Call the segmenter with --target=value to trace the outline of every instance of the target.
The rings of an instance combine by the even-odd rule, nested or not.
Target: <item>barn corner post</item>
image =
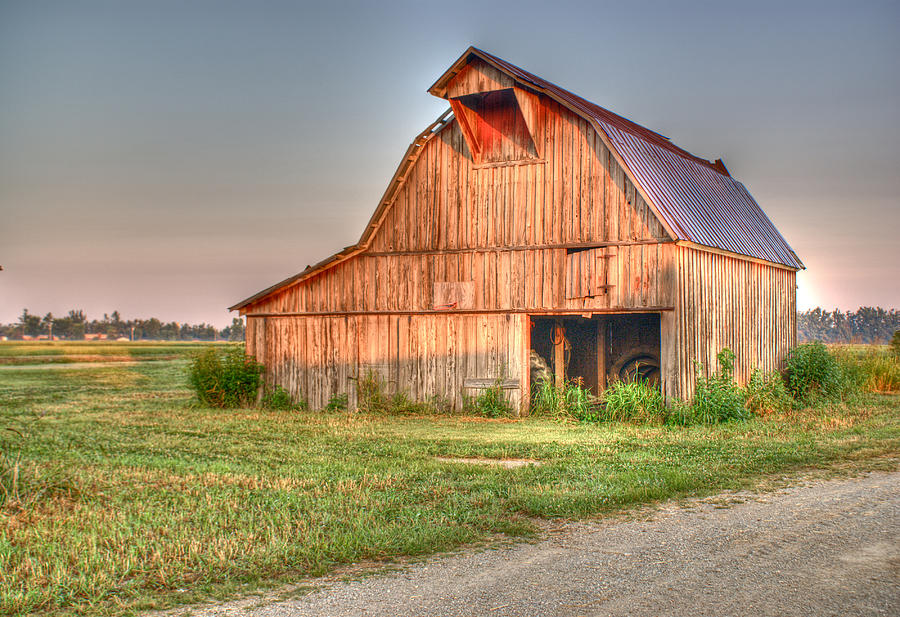
[[[560,385],[576,379],[597,396],[616,379],[656,380],[667,400],[691,397],[695,359],[708,364],[723,346],[732,346],[741,363],[735,372],[744,379],[753,367],[774,368],[796,341],[794,273],[803,265],[741,183],[732,178],[725,166],[690,154],[662,136],[479,49],[469,47],[428,90],[452,107],[412,140],[357,243],[231,307],[247,317],[247,353],[272,366],[271,380],[308,399],[311,408],[324,408],[332,395],[345,395],[355,404],[355,380],[371,371],[420,402],[442,397],[453,407],[502,379],[505,396],[521,416],[527,413],[539,374]]]

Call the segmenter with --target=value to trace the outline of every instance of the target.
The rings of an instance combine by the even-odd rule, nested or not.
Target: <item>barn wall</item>
[[[535,140],[542,140],[544,158],[538,161],[475,165],[456,120],[451,121],[436,138],[427,142],[412,172],[383,219],[370,245],[373,252],[560,244],[588,242],[664,239],[667,234],[590,124],[554,102],[543,98],[548,120]]]
[[[611,262],[616,278],[608,296],[591,303],[598,308],[629,308],[670,304],[673,285],[666,248],[652,245],[668,241],[667,234],[588,122],[544,97],[547,114],[542,134],[544,158],[540,163],[474,165],[456,121],[452,121],[434,138],[429,140],[375,232],[367,251],[300,283],[285,288],[248,307],[247,313],[270,312],[425,310],[431,309],[433,281],[475,280],[478,309],[493,310],[505,308],[567,309],[583,307],[566,301],[561,279],[566,246],[606,244],[616,247],[617,261]],[[510,281],[512,291],[496,290],[497,278]],[[544,280],[525,284],[530,277]]]
[[[319,276],[270,296],[252,306],[248,313],[390,311],[429,311],[434,308],[434,282],[472,282],[473,304],[461,308],[476,310],[528,309],[533,310],[621,309],[674,306],[674,244],[641,244],[606,247],[604,279],[612,286],[592,298],[566,298],[566,279],[578,276],[578,272],[567,271],[566,249],[469,251],[410,255],[359,255],[324,272]]]
[[[521,389],[525,385],[523,367],[527,367],[525,333],[526,315],[467,315],[437,314],[433,315],[382,315],[249,317],[247,327],[247,351],[267,366],[267,378],[303,398],[315,409],[324,407],[332,395],[347,393],[352,409],[357,404],[355,380],[371,371],[386,381],[391,392],[401,390],[414,399],[424,401],[436,395],[445,398],[457,409],[461,407],[463,394],[476,395],[478,390],[464,388],[466,379],[495,379],[502,376],[521,381],[520,389],[507,391],[510,400],[517,408],[524,399]]]
[[[768,371],[781,368],[787,354],[796,344],[796,273],[790,270],[678,245],[675,249],[678,284],[673,319],[663,323],[663,347],[664,365],[668,360],[674,367],[669,387],[682,398],[691,397],[694,389],[694,360],[701,361],[706,376],[717,367],[716,354],[726,346],[736,353],[735,376],[739,383],[746,383],[755,367]]]

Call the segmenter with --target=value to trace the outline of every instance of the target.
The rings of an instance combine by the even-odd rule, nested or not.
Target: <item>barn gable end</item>
[[[508,166],[480,166],[472,160],[459,124],[452,120],[420,148],[404,182],[365,241],[352,255],[309,277],[267,295],[242,308],[243,312],[289,312],[433,310],[433,283],[456,282],[467,276],[476,284],[474,309],[497,310],[515,306],[521,309],[586,308],[585,302],[566,299],[564,286],[555,281],[566,268],[568,248],[619,247],[602,258],[610,267],[609,293],[595,297],[586,307],[671,306],[672,293],[658,282],[673,273],[659,267],[666,262],[667,233],[597,135],[584,120],[551,101],[546,102],[548,121],[540,140],[547,148],[547,159]],[[497,292],[496,273],[510,267],[509,281],[536,279],[532,286]],[[401,273],[397,293],[378,294],[378,285]],[[496,252],[507,248],[509,256]]]

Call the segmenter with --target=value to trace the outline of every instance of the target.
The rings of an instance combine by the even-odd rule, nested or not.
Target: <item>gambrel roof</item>
[[[682,241],[750,257],[796,269],[804,268],[803,264],[741,182],[731,177],[721,160],[710,162],[681,149],[662,136],[484,51],[470,47],[428,91],[446,99],[446,84],[474,58],[479,58],[509,76],[525,88],[546,95],[590,122],[648,203],[674,241]],[[453,118],[449,109],[420,134],[409,147],[358,243],[232,306],[230,310],[241,309],[279,290],[311,277],[365,250],[425,144],[442,130]]]
[[[446,84],[473,58],[479,58],[528,87],[554,99],[591,122],[601,134],[624,168],[676,241],[682,240],[800,269],[804,265],[741,182],[731,177],[721,160],[711,162],[693,155],[671,143],[667,138],[605,109],[497,57],[471,46],[428,91],[442,97]]]

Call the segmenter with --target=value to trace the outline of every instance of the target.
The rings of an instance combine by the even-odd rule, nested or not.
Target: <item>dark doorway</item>
[[[653,385],[658,385],[660,380],[660,319],[658,314],[625,314],[604,316],[607,329],[606,369],[608,382],[619,380],[632,381],[637,379],[649,381]]]
[[[660,376],[660,323],[658,314],[636,314],[596,315],[589,318],[575,316],[531,317],[531,380],[532,388],[540,379],[553,379],[578,380],[595,395],[599,395],[610,382],[618,380],[633,381],[637,379],[646,380],[657,386]]]

